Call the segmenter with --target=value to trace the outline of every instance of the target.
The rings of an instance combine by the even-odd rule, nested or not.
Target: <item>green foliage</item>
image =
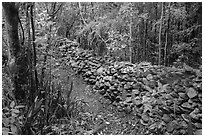
[[[111,53],[113,48],[117,52],[122,48],[120,47],[128,46],[130,39],[130,32],[129,27],[132,17],[132,41],[134,41],[132,44],[134,52],[133,52],[136,61],[140,62],[143,57],[138,57],[147,55],[150,57],[144,57],[155,62],[151,58],[154,54],[154,60],[158,60],[158,45],[158,37],[160,17],[161,3],[123,3],[81,3],[81,13],[86,24],[81,24],[82,17],[78,16],[79,10],[76,3],[71,3],[67,4],[64,12],[62,12],[64,16],[64,20],[63,22],[60,16],[61,21],[57,21],[57,24],[61,24],[61,28],[63,35],[66,28],[66,24],[70,27],[70,24],[74,19],[75,25],[71,27],[74,33],[69,36],[71,38],[78,37],[78,41],[82,48],[94,50],[96,54],[103,52]],[[197,2],[191,5],[187,3],[164,3],[164,12],[162,32],[162,48],[165,44],[166,32],[168,28],[169,32],[167,43],[167,52],[167,56],[171,56],[169,51],[173,50],[172,46],[179,43],[190,43],[189,41],[195,38],[194,34],[200,31],[199,25],[190,25],[192,21],[190,18],[193,18],[197,15],[193,14],[190,14],[189,10],[191,9],[195,12],[199,12],[199,6]],[[129,51],[123,48],[123,53],[117,56],[125,55],[125,57],[130,56]],[[167,64],[171,64],[175,61],[171,61]],[[145,28],[145,23],[147,24],[146,29]],[[185,6],[188,5],[189,9]]]
[[[200,68],[199,67],[201,63],[201,59],[202,53],[201,54],[202,49],[201,44],[202,46],[200,39],[193,39],[191,43],[183,43],[175,45],[173,45],[172,52],[171,54],[175,57],[174,58],[177,56],[180,60],[180,61],[189,65],[196,68]]]
[[[21,134],[21,128],[23,125],[24,118],[22,114],[23,111],[22,111],[25,106],[22,105],[18,106],[16,104],[13,100],[9,105],[10,106],[4,106],[2,112],[3,110],[2,121],[2,134],[5,135],[14,135]]]
[[[12,135],[21,134],[21,128],[23,125],[24,118],[22,113],[25,106],[21,105],[17,105],[16,101],[15,100],[14,96],[12,92],[13,88],[12,88],[13,86],[11,81],[8,75],[3,71],[2,76],[2,96],[2,134],[5,135]]]
[[[171,10],[171,14],[172,14],[174,19],[180,21],[182,21],[186,19],[187,15],[186,11],[184,7],[179,7],[177,8],[171,7],[170,12]]]

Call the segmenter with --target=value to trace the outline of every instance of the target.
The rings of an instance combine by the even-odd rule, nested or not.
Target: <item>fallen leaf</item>
[[[170,116],[168,114],[164,114],[162,118],[164,122],[168,123],[172,120]]]
[[[189,98],[193,98],[198,95],[197,91],[193,88],[188,88],[187,90],[187,94]]]
[[[146,80],[152,80],[153,78],[152,74],[148,74],[146,78],[148,79]]]
[[[171,122],[167,124],[167,131],[169,132],[173,132],[173,130],[174,130],[176,126],[175,121],[171,121]]]
[[[145,104],[144,107],[144,111],[142,112],[146,113],[147,111],[151,112],[152,110],[152,106],[149,104]]]
[[[142,114],[142,119],[145,123],[149,121],[149,117],[145,114]]]
[[[182,104],[182,107],[190,109],[192,106],[187,102],[186,102]]]

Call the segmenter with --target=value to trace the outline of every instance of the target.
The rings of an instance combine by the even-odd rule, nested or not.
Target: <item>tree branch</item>
[[[87,25],[87,24],[84,19],[81,11],[81,5],[79,1],[78,4],[79,10],[81,17],[82,23],[83,25]]]
[[[62,7],[63,3],[62,2],[56,11],[54,11],[54,14],[53,12],[51,16],[54,16],[56,13],[57,15],[57,13],[60,9]]]
[[[21,43],[23,46],[24,44],[25,39],[24,30],[19,16],[18,14],[18,18],[22,32],[23,39]]]

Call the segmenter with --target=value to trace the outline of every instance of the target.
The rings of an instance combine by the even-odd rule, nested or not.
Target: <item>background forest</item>
[[[2,2],[2,134],[201,134],[202,128],[202,7],[201,2],[114,2],[51,2],[47,3],[35,2]]]

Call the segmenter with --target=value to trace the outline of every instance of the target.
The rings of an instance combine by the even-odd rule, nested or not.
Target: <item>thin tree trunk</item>
[[[34,73],[34,78],[35,82],[34,80],[35,88],[35,92],[38,93],[38,79],[36,65],[36,46],[34,40],[35,42],[35,29],[34,25],[35,27],[34,22],[34,15],[33,14],[34,10],[33,12],[34,7],[34,3],[32,3],[30,8],[31,22],[32,35],[32,39],[33,53],[33,59]]]
[[[158,19],[157,15],[158,16],[157,8],[158,10],[157,5],[159,3],[156,2],[154,3],[152,4],[154,4],[155,12],[155,20],[159,20]],[[155,44],[157,41],[157,29],[155,25],[154,30],[154,35],[153,36]],[[151,59],[154,65],[155,64],[156,64],[158,60],[156,59],[158,58],[153,58]]]
[[[145,24],[144,28],[145,26],[144,33],[144,60],[147,61],[147,51],[148,53],[147,44],[147,20],[144,20],[144,26]]]
[[[140,39],[139,35],[137,35],[137,44],[136,48],[137,54],[137,62],[140,62],[139,47],[140,47]],[[141,34],[140,33],[140,25],[138,23],[137,30],[138,34]]]
[[[170,20],[170,9],[171,1],[168,6],[168,15],[167,24],[166,37],[165,45],[164,56],[164,65],[167,66],[168,65],[167,60],[167,56],[168,44],[169,38],[168,40],[169,35],[168,32],[169,34]]]
[[[168,65],[167,64],[166,62],[167,58],[167,52],[168,38],[168,30],[166,30],[166,38],[165,43],[164,56],[164,66]]]
[[[160,22],[159,35],[159,58],[158,65],[161,65],[161,55],[162,43],[161,39],[162,33],[162,29],[163,15],[163,8],[164,4],[162,1],[162,8]]]
[[[132,15],[130,18],[129,30],[130,28],[130,35],[129,48],[129,60],[132,64]]]
[[[33,102],[34,101],[35,87],[33,71],[33,55],[31,43],[31,39],[30,24],[30,13],[29,6],[30,8],[30,3],[27,3],[26,12],[26,24],[27,36],[26,40],[28,51],[28,56],[29,64],[28,62],[29,68],[29,86],[30,90],[29,88],[28,103],[30,107]]]

